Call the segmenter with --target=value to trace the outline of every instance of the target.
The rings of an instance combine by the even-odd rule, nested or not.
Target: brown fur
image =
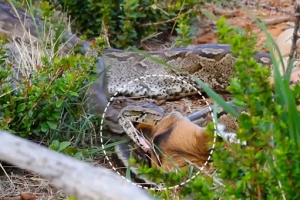
[[[155,147],[156,145],[156,152],[161,162],[161,164],[158,160],[154,152],[151,152],[152,165],[158,168],[163,167],[167,172],[176,169],[176,165],[180,168],[184,168],[188,166],[188,161],[200,167],[204,165],[208,158],[210,149],[208,148],[211,147],[205,143],[211,141],[211,137],[205,133],[205,129],[198,126],[194,124],[183,116],[180,112],[172,112],[161,120],[161,122],[154,127],[153,126],[151,131],[150,127],[144,127],[143,125],[139,125],[137,128],[142,130],[143,133],[147,132],[146,135],[151,138]]]

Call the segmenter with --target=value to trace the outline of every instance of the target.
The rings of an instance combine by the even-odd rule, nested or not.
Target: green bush
[[[63,58],[54,57],[53,62],[49,62],[44,58],[43,66],[36,71],[32,71],[30,77],[24,76],[19,78],[15,87],[10,77],[16,72],[8,63],[3,67],[0,68],[0,91],[1,95],[0,102],[0,108],[1,112],[0,119],[0,125],[1,129],[24,136],[28,136],[32,134],[40,136],[44,133],[48,133],[52,131],[58,131],[63,132],[58,123],[64,121],[67,113],[67,118],[73,117],[78,118],[84,111],[81,109],[83,100],[88,84],[95,79],[94,66],[94,62],[91,58],[79,55],[71,55]],[[2,51],[2,56],[5,56],[4,51]]]
[[[24,137],[35,136],[43,137],[48,134],[48,139],[68,140],[75,135],[82,134],[88,131],[90,134],[90,129],[88,121],[94,118],[86,115],[83,105],[85,94],[89,85],[96,80],[95,58],[91,56],[79,55],[73,53],[64,55],[58,50],[62,47],[62,42],[60,38],[61,33],[65,30],[63,22],[52,20],[53,11],[47,2],[42,2],[39,9],[32,9],[32,2],[28,1],[24,7],[30,7],[30,14],[40,13],[43,19],[52,25],[45,32],[56,30],[53,36],[42,40],[39,46],[42,50],[31,44],[30,50],[22,40],[20,43],[10,43],[10,49],[15,49],[20,58],[12,58],[13,55],[9,54],[5,46],[6,42],[6,38],[1,38],[0,53],[0,62],[1,66],[0,71],[0,128]],[[20,48],[15,48],[20,44]],[[44,33],[40,33],[39,37]]]
[[[61,41],[61,35],[65,30],[66,24],[61,20],[56,20],[52,16],[54,12],[50,5],[46,2],[41,2],[38,8],[34,8],[31,1],[21,2],[22,4],[17,7],[29,7],[29,14],[34,15],[39,15],[47,24],[51,24],[45,31],[46,35],[53,31],[52,37],[40,38],[42,42],[38,45],[34,44],[24,44],[24,41],[16,42],[10,42],[10,46],[4,46],[8,43],[5,37],[1,38],[0,45],[0,129],[5,130],[20,136],[39,140],[44,139],[49,143],[54,140],[61,141],[69,141],[73,138],[74,145],[77,145],[79,141],[85,141],[84,136],[90,137],[93,133],[94,127],[98,125],[99,119],[91,113],[87,113],[85,108],[86,94],[88,87],[99,77],[96,72],[95,59],[92,55],[82,55],[72,52],[61,52],[63,41]],[[94,51],[98,51],[98,41],[102,41],[98,40],[92,47]],[[67,147],[68,154],[74,153],[74,149]],[[60,149],[56,143],[52,143],[53,149]],[[16,57],[9,52],[12,48],[16,53]],[[41,32],[38,38],[44,34]]]
[[[168,33],[172,29],[175,22],[175,18],[181,13],[187,23],[197,14],[196,9],[191,12],[185,13],[191,8],[202,5],[204,1],[191,0],[174,2],[170,1],[159,2],[151,0],[131,0],[125,1],[119,0],[115,0],[107,2],[102,0],[98,1],[61,0],[58,0],[56,5],[58,8],[58,5],[70,15],[75,22],[73,27],[82,34],[86,34],[90,38],[99,36],[102,31],[107,33],[112,47],[123,48],[134,45],[138,45],[142,38],[150,35],[155,32],[163,32]]]

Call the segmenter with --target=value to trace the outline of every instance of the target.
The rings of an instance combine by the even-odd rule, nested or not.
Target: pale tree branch
[[[286,67],[287,71],[291,70],[289,68],[295,66],[291,66],[292,59],[295,58],[295,54],[297,51],[297,41],[299,38],[298,34],[299,30],[300,14],[300,6],[295,0],[295,14],[296,16],[294,28],[292,40],[292,44],[291,49],[289,55],[287,69]]]
[[[144,200],[149,200],[153,198],[145,191],[135,186],[111,171],[102,167],[96,167],[60,153],[51,150],[22,138],[18,137],[6,132],[0,130],[0,160],[10,163],[18,167],[40,175],[46,178],[57,188],[61,189],[69,195],[74,195],[77,199],[84,200],[99,200],[114,199],[131,200],[135,199]]]

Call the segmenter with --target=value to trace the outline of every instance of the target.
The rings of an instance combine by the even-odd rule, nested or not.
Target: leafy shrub
[[[93,81],[94,61],[87,57],[79,55],[71,55],[64,58],[59,58],[55,57],[52,63],[48,62],[44,59],[44,66],[35,71],[31,71],[30,78],[25,76],[19,78],[16,88],[11,84],[10,76],[15,73],[12,67],[8,64],[4,67],[0,67],[1,81],[0,93],[2,94],[0,100],[0,108],[1,112],[0,121],[0,127],[5,130],[25,136],[33,134],[39,135],[42,133],[47,133],[58,129],[59,122],[64,118],[67,112],[74,117],[82,114],[80,107],[89,82]]]
[[[173,27],[175,20],[179,13],[181,13],[181,18],[185,18],[187,23],[197,14],[196,9],[190,10],[191,8],[199,6],[203,4],[203,1],[190,0],[174,2],[170,0],[169,1],[159,2],[151,0],[142,1],[138,0],[130,0],[126,1],[120,0],[115,0],[108,2],[103,0],[99,1],[57,0],[56,7],[58,5],[70,15],[75,22],[74,27],[81,33],[85,33],[89,37],[97,37],[102,31],[106,32],[113,47],[122,48],[129,46],[136,45],[141,41],[141,39],[155,32],[165,32],[171,30]],[[189,13],[186,12],[190,9]]]
[[[44,31],[54,32],[51,37],[42,40],[44,43],[36,44],[30,44],[30,48],[21,40],[7,43],[6,38],[1,38],[0,53],[0,62],[1,66],[0,71],[0,128],[24,137],[32,136],[45,136],[45,133],[50,134],[48,140],[57,139],[68,140],[75,134],[83,134],[90,131],[88,120],[94,120],[93,116],[87,116],[83,106],[86,91],[88,87],[96,78],[95,60],[93,56],[75,54],[71,52],[70,54],[62,54],[59,50],[62,46],[62,42],[59,37],[65,29],[62,29],[63,25],[62,21],[53,24],[50,16],[54,13],[45,1],[41,6],[44,14],[42,18],[53,25],[49,29]],[[32,15],[36,11],[30,9]],[[9,53],[13,50],[13,54]],[[97,119],[94,123],[97,124]]]

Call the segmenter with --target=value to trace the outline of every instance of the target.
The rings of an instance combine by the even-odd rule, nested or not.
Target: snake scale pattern
[[[201,80],[208,86],[217,92],[222,93],[226,92],[226,88],[229,84],[229,80],[234,72],[233,64],[236,59],[231,53],[229,44],[203,44],[177,48],[173,48],[169,50],[147,52],[148,56],[142,55],[137,52],[112,49],[104,51],[104,64],[109,68],[107,73],[109,82],[108,88],[109,94],[115,94],[117,91],[119,95],[135,97],[148,97],[162,99],[178,99],[187,96],[196,94],[194,87],[196,85],[192,77],[195,77]],[[263,65],[271,66],[269,54],[261,52],[254,56],[257,61]],[[153,58],[164,62],[173,68],[169,68],[164,65],[157,62]],[[162,75],[170,75],[173,77],[167,77]],[[143,79],[138,79],[141,77],[147,77]],[[199,87],[197,89],[202,90]],[[186,82],[191,84],[186,84]]]

